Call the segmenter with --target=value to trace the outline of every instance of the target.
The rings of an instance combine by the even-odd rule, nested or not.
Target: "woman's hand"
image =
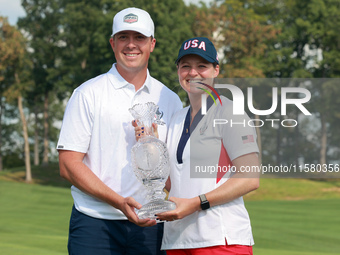
[[[137,141],[141,138],[145,136],[146,135],[146,131],[144,126],[138,126],[137,122],[138,121],[134,120],[132,121],[132,125],[135,129],[135,136]],[[155,137],[159,138],[158,131],[158,125],[156,123],[152,123],[152,127]]]
[[[190,199],[171,197],[170,197],[169,201],[173,201],[176,205],[176,209],[174,210],[161,213],[157,214],[157,219],[164,221],[172,221],[180,219],[182,219],[187,216],[197,211],[201,210],[200,205],[200,200],[198,196]]]

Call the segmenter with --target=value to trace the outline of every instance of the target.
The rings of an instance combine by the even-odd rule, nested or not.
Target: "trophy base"
[[[142,207],[138,212],[137,214],[140,219],[147,219],[147,218],[151,219],[155,219],[158,217],[154,215],[156,214],[176,209],[176,204],[170,201],[160,199],[158,200],[153,200],[146,204],[142,206]],[[162,221],[158,221],[156,222],[160,222]]]

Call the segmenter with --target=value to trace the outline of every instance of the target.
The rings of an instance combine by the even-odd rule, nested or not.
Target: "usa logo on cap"
[[[177,59],[175,63],[178,64],[179,60],[186,55],[193,54],[193,55],[197,55],[203,58],[209,62],[219,64],[218,55],[217,57],[217,52],[213,44],[208,38],[204,37],[196,37],[187,40],[183,43],[179,51]]]
[[[130,13],[130,14],[124,16],[124,22],[129,23],[133,23],[138,21],[138,16],[134,14]]]
[[[190,48],[190,47],[192,48],[196,48],[201,49],[205,51],[206,51],[206,49],[205,42],[203,41],[199,43],[199,40],[197,39],[193,40],[190,40],[184,43],[183,49],[186,50]]]

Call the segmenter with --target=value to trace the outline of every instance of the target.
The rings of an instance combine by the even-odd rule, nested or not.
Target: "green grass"
[[[339,254],[340,246],[340,179],[319,180],[313,179],[309,180],[303,179],[261,179],[260,185],[259,189],[245,196],[246,206],[250,215],[255,239],[254,254],[265,255],[324,255]]]
[[[326,199],[324,200],[310,200],[288,201],[247,201],[246,206],[250,215],[256,244],[254,247],[255,254],[276,254],[302,255],[307,254],[314,255],[339,254],[340,246],[340,199]]]
[[[0,181],[0,254],[13,255],[30,254],[34,255],[43,254],[55,255],[68,254],[66,249],[69,218],[72,205],[72,201],[69,189],[37,185],[33,185],[4,181]]]
[[[262,200],[298,200],[321,199],[340,199],[340,179],[326,179],[328,180],[318,179],[266,179],[264,178],[260,180],[260,187],[259,189],[248,194],[245,197],[246,200]]]
[[[340,181],[335,179],[331,180],[277,179],[262,179],[260,189],[246,196],[246,206],[250,214],[255,241],[254,254],[259,255],[332,255],[339,254],[340,248]],[[13,255],[38,255],[42,254],[55,255],[67,254],[67,245],[68,225],[72,204],[72,200],[68,183],[61,179],[58,175],[58,165],[53,164],[48,167],[36,167],[31,170],[34,178],[33,184],[26,184],[24,180],[25,174],[23,168],[12,169],[0,173],[0,254]]]
[[[69,187],[71,186],[69,182],[61,178],[59,174],[59,165],[56,163],[51,163],[46,166],[32,166],[31,172],[32,172],[33,183],[36,184],[46,185],[58,187]],[[15,182],[21,182],[19,183],[25,182],[25,167],[16,167],[18,168],[6,169],[0,172],[0,180],[10,181]]]

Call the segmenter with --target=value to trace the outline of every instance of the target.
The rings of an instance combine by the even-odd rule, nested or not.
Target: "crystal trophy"
[[[129,111],[137,121],[138,126],[144,126],[144,131],[146,135],[139,139],[137,143],[132,148],[131,154],[132,156],[132,167],[137,178],[147,189],[148,193],[147,198],[150,201],[140,209],[137,214],[140,219],[144,219],[148,218],[152,219],[156,219],[155,214],[175,209],[176,207],[175,203],[165,200],[166,195],[163,190],[166,181],[170,173],[169,154],[165,143],[155,137],[152,127],[152,123],[163,124],[160,118],[160,113],[157,105],[151,102],[144,104],[137,104],[130,108]]]

